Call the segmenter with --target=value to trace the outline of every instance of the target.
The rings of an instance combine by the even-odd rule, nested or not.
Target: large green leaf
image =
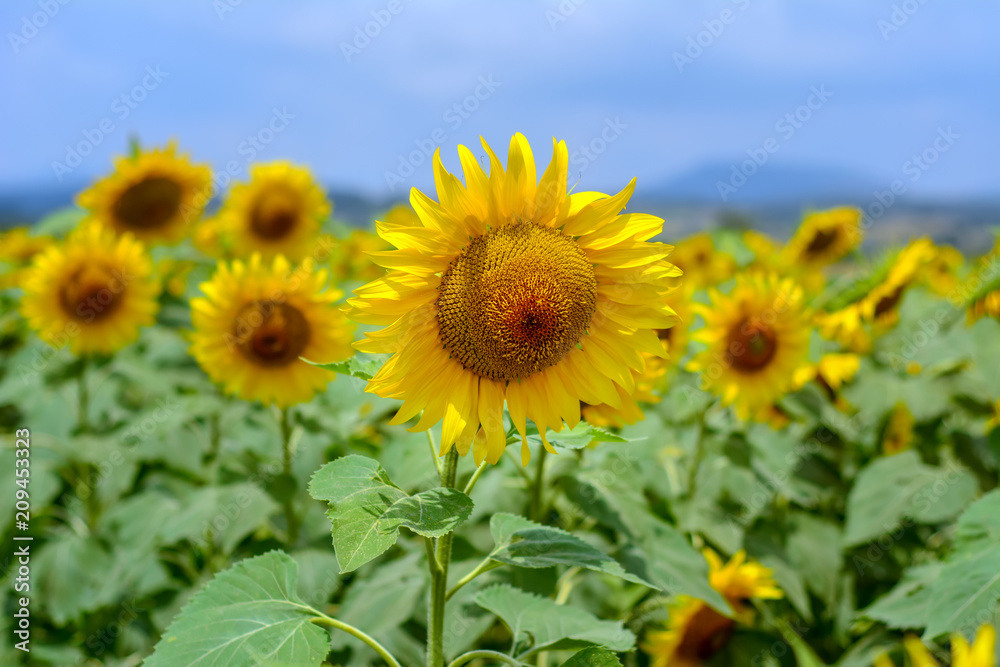
[[[944,564],[933,562],[927,564],[909,568],[904,574],[902,580],[891,590],[861,612],[864,616],[881,621],[890,628],[899,629],[925,628],[930,613],[934,582],[939,578]]]
[[[328,515],[332,523],[333,543],[342,572],[350,572],[382,554],[396,543],[397,532],[382,533],[378,527],[379,520],[394,503],[407,495],[394,485],[378,462],[362,456],[351,455],[338,459],[325,465],[314,474],[310,482],[309,491],[314,498],[328,502],[331,506]]]
[[[958,519],[953,547],[954,551],[958,552],[969,553],[1000,544],[1000,489],[995,489],[985,495],[967,508]]]
[[[893,456],[877,459],[859,473],[847,499],[847,517],[844,542],[847,546],[859,545],[899,528],[905,518],[924,523],[936,523],[956,516],[975,497],[976,481],[966,470],[955,468],[936,468],[922,464],[918,452],[911,450]]]
[[[353,455],[340,458],[320,468],[310,482],[309,491],[314,498],[328,502],[334,546],[342,572],[352,571],[382,554],[396,543],[399,528],[404,526],[419,534],[430,537],[441,536],[451,531],[471,514],[474,502],[459,490],[439,488],[409,496],[395,485],[377,461],[361,456]]]
[[[327,632],[310,621],[317,614],[296,595],[297,566],[291,558],[280,552],[269,553],[243,561],[216,576],[204,589],[195,595],[171,624],[145,663],[146,667],[207,667],[238,666],[260,664],[320,665],[329,651],[330,638]]]
[[[258,486],[249,482],[218,487],[205,487],[192,492],[185,498],[181,509],[172,515],[160,525],[159,538],[165,545],[184,539],[204,544],[210,540],[227,553],[231,552],[241,540],[267,522],[268,517],[279,509],[277,503]]]
[[[405,527],[425,537],[440,537],[452,531],[470,516],[474,505],[472,499],[464,493],[456,489],[446,488],[436,488],[400,499],[387,509],[379,521],[379,531],[384,532],[396,532],[399,527]]]
[[[977,627],[984,618],[992,618],[1000,598],[1000,545],[968,557],[958,558],[946,563],[933,587],[924,637],[930,639],[949,632]]]
[[[622,663],[618,659],[615,653],[603,648],[592,647],[583,650],[572,657],[559,667],[621,667]]]
[[[548,430],[547,435],[548,441],[557,449],[581,449],[594,442],[603,442],[626,443],[628,439],[582,421],[575,428],[565,428],[559,432]],[[529,442],[535,447],[542,447],[541,439],[535,427],[529,427],[527,432]]]
[[[560,605],[549,599],[527,593],[507,585],[496,585],[478,592],[474,600],[477,604],[500,617],[508,627],[518,647],[519,658],[543,650],[582,648],[589,646],[602,646],[615,651],[628,651],[634,647],[635,636],[623,627],[621,622],[601,620],[579,608]]]
[[[499,513],[491,517],[490,526],[496,545],[490,554],[490,558],[507,564],[530,568],[542,568],[560,565],[580,567],[613,575],[637,583],[658,589],[654,584],[624,570],[617,561],[579,538],[561,529],[541,525],[522,517],[511,514]]]

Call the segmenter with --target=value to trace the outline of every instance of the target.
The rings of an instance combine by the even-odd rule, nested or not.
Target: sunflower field
[[[437,193],[418,191],[363,230],[344,225],[309,169],[282,161],[254,164],[246,181],[213,193],[211,172],[173,144],[154,148],[135,145],[66,209],[0,236],[0,530],[3,534],[0,655],[2,665],[213,666],[645,667],[996,666],[1000,593],[1000,245],[978,258],[924,238],[866,254],[860,248],[869,222],[858,208],[809,209],[786,242],[733,226],[667,239],[661,219],[630,206],[635,180],[611,195],[568,187],[568,146],[554,139],[549,163],[537,166],[529,143],[518,133],[502,161],[490,147],[457,147],[462,174],[447,172],[437,151],[431,166]]]

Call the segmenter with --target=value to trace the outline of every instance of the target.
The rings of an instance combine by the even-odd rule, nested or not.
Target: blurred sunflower
[[[182,297],[187,289],[187,278],[196,265],[194,261],[169,258],[165,258],[157,262],[155,272],[159,281],[164,287],[165,292],[177,297]]]
[[[858,308],[862,319],[875,324],[877,329],[883,331],[894,326],[898,320],[899,308],[906,290],[913,285],[928,262],[934,256],[934,248],[930,239],[923,238],[912,241],[896,255],[883,279],[871,289],[871,291],[858,302]]]
[[[642,371],[632,370],[636,389],[630,394],[625,393],[623,388],[617,386],[622,405],[618,408],[605,404],[595,405],[583,404],[582,409],[583,419],[595,427],[621,427],[627,424],[633,424],[645,418],[639,403],[652,405],[660,402],[661,398],[657,390],[662,389],[663,381],[667,373],[668,363],[666,359],[647,353],[643,353],[645,367]]]
[[[175,243],[186,235],[189,225],[198,219],[209,198],[211,181],[211,172],[209,166],[192,164],[186,154],[178,154],[176,143],[171,140],[165,148],[146,151],[140,150],[133,156],[119,156],[114,159],[115,171],[76,196],[78,205],[89,211],[89,217],[119,233],[133,233],[137,239],[146,243]]]
[[[372,253],[383,253],[391,249],[391,245],[376,234],[360,229],[354,229],[347,237],[336,244],[330,262],[335,278],[339,281],[354,280],[369,281],[385,275],[385,269],[374,262],[372,257]],[[408,206],[397,206],[386,214],[386,224],[396,225],[401,217],[397,211],[404,211],[414,218],[417,217]],[[414,224],[399,224],[405,227],[412,227]]]
[[[870,350],[872,343],[870,334],[862,322],[860,309],[855,303],[835,311],[826,313],[816,313],[815,318],[817,327],[824,338],[837,342],[846,349],[857,354],[864,354]]]
[[[216,215],[202,220],[197,224],[192,234],[192,244],[200,251],[210,257],[217,259],[227,258],[230,254],[229,249],[231,243],[224,233],[222,222]]]
[[[789,279],[779,279],[775,274],[739,274],[729,296],[710,289],[711,305],[695,304],[694,309],[705,318],[705,326],[694,334],[694,339],[706,344],[706,348],[689,362],[688,369],[702,372],[702,388],[720,395],[724,405],[733,404],[741,419],[752,418],[794,387],[794,373],[804,363],[810,335],[807,313],[804,309],[802,289]]]
[[[0,289],[17,286],[26,274],[34,257],[52,245],[55,241],[52,237],[43,235],[32,235],[27,227],[16,227],[8,230],[0,234]]]
[[[895,405],[888,418],[882,434],[882,447],[884,454],[889,455],[897,454],[910,448],[913,440],[913,433],[914,419],[905,403],[900,402]]]
[[[52,246],[36,257],[24,280],[24,294],[21,304],[22,313],[43,340],[52,344],[66,339],[73,354],[114,352],[137,338],[141,327],[153,324],[158,307],[159,286],[153,278],[152,264],[142,244],[129,233],[116,237],[112,232],[96,225],[86,225],[69,236],[64,243]]]
[[[747,561],[745,551],[739,551],[726,565],[714,551],[707,549],[703,553],[710,566],[709,578],[711,586],[725,598],[733,610],[733,618],[726,617],[702,601],[688,596],[679,596],[671,606],[670,619],[667,629],[648,631],[641,647],[650,657],[652,667],[697,667],[717,653],[729,639],[737,622],[747,624],[753,622],[754,612],[748,601],[755,599],[781,599],[783,594],[774,581],[770,570],[758,563]]]
[[[1000,319],[1000,276],[997,276],[978,288],[968,300],[966,306],[966,319],[968,325],[984,317],[991,317]]]
[[[691,306],[694,289],[685,282],[683,286],[669,293],[665,299],[667,304],[675,314],[676,322],[672,327],[656,330],[659,339],[664,343],[673,363],[679,363],[684,356],[688,347],[690,335],[690,328],[693,324],[694,314]]]
[[[814,380],[824,391],[828,397],[839,409],[843,410],[849,407],[846,402],[839,394],[839,390],[856,375],[860,367],[860,357],[852,353],[833,353],[824,355],[816,364],[807,364],[799,368],[795,374],[795,386],[800,387]]]
[[[806,215],[797,231],[782,250],[782,259],[784,263],[805,268],[821,268],[837,261],[857,246],[861,238],[860,226],[862,214],[859,209],[852,207],[840,207],[827,210],[812,212]]]
[[[356,343],[358,350],[394,354],[369,383],[367,391],[405,401],[391,423],[403,423],[424,411],[414,430],[425,430],[443,419],[441,453],[454,446],[464,455],[473,443],[475,460],[497,463],[506,446],[502,412],[506,401],[513,425],[522,436],[522,463],[530,460],[525,421],[536,423],[546,449],[553,451],[543,434],[579,423],[581,402],[621,406],[620,388],[630,395],[635,389],[634,370],[643,370],[642,352],[666,356],[653,329],[671,327],[675,316],[664,300],[680,270],[664,260],[673,247],[647,241],[662,230],[663,220],[646,214],[619,215],[633,193],[635,180],[616,196],[593,192],[567,194],[568,151],[564,142],[555,142],[552,162],[538,181],[531,148],[520,133],[511,138],[507,169],[483,140],[491,165],[488,177],[469,148],[458,147],[466,185],[444,170],[438,151],[432,160],[440,203],[413,189],[410,199],[418,218],[411,226],[379,221],[379,234],[399,250],[375,254],[375,262],[392,270],[384,277],[355,290],[356,297],[349,300],[353,320],[387,327]]]
[[[259,252],[264,259],[271,259],[280,254],[296,262],[307,256],[324,220],[330,215],[331,208],[324,192],[307,168],[293,165],[285,161],[253,165],[250,169],[250,182],[234,184],[218,214],[224,231],[231,236],[232,250],[237,257],[244,258]]]
[[[934,245],[933,251],[924,268],[920,273],[920,282],[925,285],[932,291],[940,296],[949,296],[959,285],[958,274],[965,261],[962,253],[957,249],[948,245]]]
[[[200,286],[206,296],[192,299],[192,354],[209,376],[224,387],[225,391],[245,399],[284,407],[309,400],[334,379],[330,372],[300,360],[302,356],[314,361],[333,362],[350,356],[353,328],[333,303],[342,295],[339,291],[325,289],[326,271],[316,271],[310,259],[294,270],[282,255],[265,265],[256,253],[247,264],[237,260],[229,264],[221,263],[212,279]]]
[[[996,643],[996,631],[992,625],[984,624],[978,629],[973,644],[970,646],[965,637],[958,633],[952,634],[951,645],[952,667],[996,667],[995,647]],[[939,663],[935,660],[926,647],[916,636],[909,635],[904,640],[904,646],[914,667],[938,667]],[[875,659],[874,667],[894,667],[892,660],[884,654]]]
[[[737,266],[732,256],[716,249],[712,237],[707,233],[702,232],[690,236],[678,242],[674,251],[671,255],[671,262],[683,271],[685,284],[695,288],[717,285],[731,278]]]

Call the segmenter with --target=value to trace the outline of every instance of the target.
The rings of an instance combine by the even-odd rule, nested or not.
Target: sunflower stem
[[[547,450],[542,448],[536,460],[536,467],[535,476],[531,483],[530,497],[529,518],[539,523],[545,523],[543,500],[544,471],[547,454]]]
[[[396,658],[376,640],[359,629],[346,623],[323,614],[310,619],[313,623],[330,627],[343,631],[357,638],[362,641],[370,647],[391,667],[402,667]]]
[[[444,667],[443,641],[445,608],[447,597],[447,580],[454,534],[451,532],[441,537],[437,538],[433,557],[428,549],[429,568],[431,576],[431,585],[428,618],[427,667]],[[457,451],[453,446],[445,456],[441,467],[440,486],[446,488],[454,488],[457,474],[458,458]]]
[[[91,483],[98,479],[95,466],[89,462],[83,462],[80,466],[79,476],[82,480],[80,486],[86,494],[84,501],[86,516],[86,522],[90,531],[95,528],[100,512],[100,506],[97,494],[97,490]],[[90,397],[87,382],[87,373],[89,365],[89,358],[81,355],[78,382],[78,433],[83,434],[91,431],[91,425],[89,419],[89,411]]]
[[[90,431],[89,414],[89,393],[87,385],[87,377],[88,361],[86,357],[81,357],[80,361],[81,365],[78,381],[78,432],[85,433]]]
[[[470,495],[472,491],[488,464],[485,459],[477,468],[464,489],[465,495]]]
[[[291,441],[292,430],[290,408],[283,408],[280,413],[280,426],[282,442],[283,471],[287,480],[293,480]],[[287,545],[292,548],[298,540],[298,521],[294,506],[294,489],[287,492],[282,500],[286,522]]]
[[[499,662],[516,667],[519,667],[522,663],[513,658],[498,652],[489,650],[478,650],[471,651],[460,656],[450,663],[448,667],[459,667],[468,663],[476,659],[485,659]]]

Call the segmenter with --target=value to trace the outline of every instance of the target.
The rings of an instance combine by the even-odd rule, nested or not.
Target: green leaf
[[[448,488],[437,488],[399,499],[379,519],[379,532],[395,534],[399,527],[403,526],[425,537],[442,537],[469,518],[474,506],[472,499],[464,493],[456,489]]]
[[[622,663],[618,659],[615,653],[602,648],[592,647],[583,650],[572,657],[559,667],[621,667]]]
[[[933,587],[924,638],[930,639],[949,632],[978,626],[983,618],[991,618],[1000,599],[1000,545],[994,548],[946,563]]]
[[[474,600],[477,604],[498,616],[509,628],[515,644],[519,645],[519,659],[533,653],[545,650],[559,650],[597,646],[602,646],[614,651],[627,651],[633,648],[636,637],[623,627],[621,622],[602,620],[579,608],[560,605],[551,600],[524,592],[507,585],[496,585],[478,592]]]
[[[329,651],[330,639],[328,632],[310,622],[317,612],[303,603],[296,593],[297,566],[291,558],[280,552],[269,553],[243,561],[217,576],[187,604],[171,624],[145,663],[145,667],[208,666],[268,664],[320,665]]]
[[[104,578],[114,565],[113,556],[102,547],[99,541],[85,538],[74,533],[63,533],[48,542],[39,552],[32,564],[32,571],[38,573],[37,596],[46,607],[49,615],[58,627],[70,621],[80,619],[82,613],[95,610],[102,605],[99,595],[105,584]],[[32,582],[32,590],[36,590],[36,582]]]
[[[936,468],[923,464],[915,450],[909,450],[896,455],[877,459],[859,473],[847,499],[847,517],[844,541],[846,546],[859,545],[897,529],[906,518],[923,523],[936,523],[955,517],[974,496],[976,491],[976,480],[965,470],[954,467]]]
[[[826,667],[826,665],[815,653],[812,649],[791,627],[785,619],[776,619],[775,623],[786,642],[791,646],[796,659],[798,667]]]
[[[939,578],[943,567],[943,563],[934,562],[907,569],[899,583],[891,590],[862,611],[863,616],[881,621],[893,629],[912,629],[925,627],[930,613],[934,582]]]
[[[319,363],[304,359],[303,360],[317,367],[340,374],[362,379],[367,381],[371,379],[379,370],[385,362],[386,358],[381,357],[375,358],[362,358],[356,355],[344,361],[329,363]]]
[[[496,561],[527,568],[542,568],[560,565],[580,567],[612,575],[659,590],[657,586],[624,570],[617,561],[572,534],[557,528],[540,525],[525,518],[511,514],[499,513],[491,517],[490,526],[496,545],[489,557]]]
[[[581,421],[576,427],[556,432],[551,430],[547,431],[547,440],[557,449],[562,448],[575,450],[584,448],[593,442],[603,442],[626,443],[631,440]],[[541,448],[541,440],[536,429],[529,427],[528,434],[529,443]]]
[[[41,236],[45,235],[62,236],[75,229],[86,216],[87,212],[81,208],[74,206],[61,208],[38,221],[33,228],[33,235]]]
[[[953,551],[968,553],[981,550],[995,545],[1000,544],[1000,489],[994,489],[968,507],[958,519],[953,547]]]
[[[278,505],[259,487],[250,482],[219,487],[205,487],[191,493],[185,498],[183,506],[160,525],[159,537],[164,544],[171,544],[182,539],[200,543],[210,539],[221,548],[224,553],[229,553],[248,535],[267,522],[268,517],[278,510]]]
[[[793,529],[786,537],[786,547],[789,561],[801,575],[807,587],[831,607],[836,604],[838,576],[843,564],[842,552],[837,548],[831,548],[831,545],[839,545],[843,539],[839,524],[805,512],[794,512],[790,522]]]
[[[362,456],[352,455],[338,459],[323,466],[311,477],[309,493],[315,498],[329,503],[334,548],[343,573],[352,571],[382,554],[395,544],[398,534],[395,530],[385,533],[379,530],[380,518],[398,501],[408,496],[393,484],[379,462]]]

